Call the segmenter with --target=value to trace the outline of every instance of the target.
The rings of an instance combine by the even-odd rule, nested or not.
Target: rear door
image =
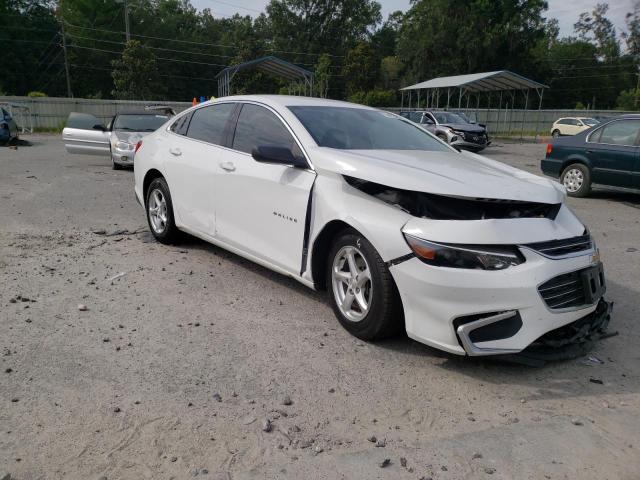
[[[586,145],[587,149],[587,154],[592,166],[592,182],[599,184],[629,188],[634,186],[634,177],[632,173],[636,167],[639,153],[638,141],[640,130],[640,119],[624,119],[611,122],[596,130],[588,136]]]
[[[99,119],[93,115],[82,113],[72,112],[69,116],[66,127],[63,130],[63,142],[68,153],[107,156],[111,154],[110,145],[110,134]]]
[[[251,154],[254,147],[265,145],[288,147],[297,155],[304,155],[294,137],[283,121],[273,110],[256,104],[244,103],[239,114],[230,149],[225,151],[221,158],[216,179],[216,227],[218,238],[229,244],[294,274],[299,274],[301,267],[306,211],[315,175],[313,171],[281,165],[261,163],[254,160]]]
[[[215,237],[216,224],[215,219],[215,177],[223,147],[226,142],[232,114],[236,107],[236,103],[219,103],[202,107],[174,121],[167,134],[168,142],[162,146],[167,150],[162,153],[169,180],[173,203],[180,223],[195,232]]]

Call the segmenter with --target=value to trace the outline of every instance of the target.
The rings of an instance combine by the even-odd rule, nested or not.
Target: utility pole
[[[130,26],[129,17],[128,4],[128,0],[123,0],[124,6],[125,29],[126,35],[126,41],[128,42],[131,40],[130,35]]]
[[[70,76],[69,66],[67,52],[66,39],[64,27],[64,20],[60,17],[61,32],[63,53],[64,59],[66,78],[67,90],[67,94],[69,98],[73,98],[73,94],[71,89]]]

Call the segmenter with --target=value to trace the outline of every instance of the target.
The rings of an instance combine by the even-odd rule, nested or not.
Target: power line
[[[251,11],[259,13],[263,13],[263,11],[257,9],[246,7],[239,5],[219,0],[207,0],[209,1],[220,4],[233,7],[238,8],[249,11]]]

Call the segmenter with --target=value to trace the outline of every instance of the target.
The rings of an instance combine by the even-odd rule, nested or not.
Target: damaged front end
[[[401,209],[415,217],[437,220],[474,220],[528,218],[543,218],[554,219],[561,207],[560,203],[552,204],[514,200],[460,197],[435,194],[400,189],[348,176],[344,176],[347,183],[353,187],[384,202]]]
[[[544,334],[524,350],[518,353],[501,356],[501,359],[517,363],[533,366],[542,366],[547,362],[573,359],[584,355],[592,349],[596,341],[616,335],[618,333],[607,331],[614,302],[608,302],[602,297],[593,312],[580,319]]]

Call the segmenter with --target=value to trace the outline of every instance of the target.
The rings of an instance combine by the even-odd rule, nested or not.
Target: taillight
[[[139,140],[136,144],[135,146],[134,153],[137,153],[140,148],[141,148],[142,144],[142,140]]]
[[[549,156],[552,152],[552,144],[548,143],[550,144],[547,144],[546,151],[546,155]]]

